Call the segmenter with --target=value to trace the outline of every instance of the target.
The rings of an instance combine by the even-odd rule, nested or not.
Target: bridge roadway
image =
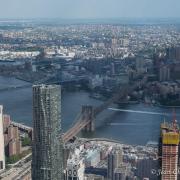
[[[11,124],[16,127],[17,127],[21,130],[28,132],[30,132],[34,129],[28,126],[24,125],[23,124],[12,121],[11,120]]]
[[[16,86],[7,87],[3,88],[0,89],[1,93],[3,91],[7,91],[14,90],[21,89],[25,88],[30,87],[33,85],[29,84],[28,85]]]
[[[14,90],[27,88],[32,87],[32,84],[29,82],[29,84],[27,84],[19,86],[12,86],[8,87],[0,88],[0,92]],[[34,82],[34,84],[41,84],[45,83],[51,79],[53,77],[49,76],[47,77],[46,77],[40,80]],[[21,78],[22,79],[18,78],[17,79],[28,82],[28,81],[24,80]]]
[[[111,98],[107,101],[101,105],[95,108],[93,108],[93,116],[91,115],[87,115],[82,113],[82,114],[74,125],[73,127],[72,127],[62,136],[63,142],[66,142],[73,138],[76,135],[83,129],[87,127],[89,124],[90,122],[91,124],[94,119],[95,121],[95,117],[104,110],[108,108],[108,106],[117,100],[119,100],[125,98],[128,94],[132,92],[137,88],[143,86],[147,80],[147,78],[146,76],[141,80],[132,85],[126,85],[117,90],[115,94],[114,94],[112,98]]]
[[[85,127],[90,123],[90,120],[86,121],[87,120],[79,120],[75,125],[66,132],[63,136],[63,142],[66,142],[73,138],[73,137],[77,134]]]
[[[107,101],[101,105],[95,108],[91,107],[91,108],[88,107],[86,111],[82,111],[80,115],[73,126],[65,133],[64,133],[62,137],[64,143],[68,141],[77,135],[81,130],[85,129],[90,131],[94,128],[90,127],[93,126],[94,121],[97,115],[103,111],[104,110],[108,108],[108,106],[117,100],[123,99],[124,98],[135,89],[138,87],[142,86],[146,81],[147,79],[146,75],[143,79],[135,84],[131,85],[127,85],[122,87],[114,94],[112,98],[111,98]],[[20,129],[25,131],[27,132],[31,132],[33,129],[27,126],[23,125],[19,123],[12,122],[12,124]]]

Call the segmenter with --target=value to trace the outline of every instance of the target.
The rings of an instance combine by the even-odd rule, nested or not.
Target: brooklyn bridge
[[[126,85],[122,87],[121,87],[114,93],[112,97],[105,102],[99,106],[95,107],[91,106],[82,106],[82,109],[80,114],[77,118],[75,122],[69,130],[64,134],[63,135],[63,141],[64,143],[67,142],[74,137],[82,130],[86,132],[93,132],[95,129],[95,124],[96,116],[106,109],[107,109],[109,105],[110,105],[118,100],[120,101],[121,100],[125,98],[129,94],[133,92],[136,88],[141,87],[144,85],[147,79],[147,77],[144,77],[142,80],[138,81],[131,85]]]

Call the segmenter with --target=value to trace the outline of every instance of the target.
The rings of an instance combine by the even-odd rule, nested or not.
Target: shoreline
[[[154,106],[156,106],[166,108],[176,108],[180,109],[180,106],[169,106],[158,104]]]

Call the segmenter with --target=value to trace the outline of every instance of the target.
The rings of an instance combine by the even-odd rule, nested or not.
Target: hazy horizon
[[[25,0],[1,0],[0,13],[0,18],[3,19],[48,19],[55,19],[53,18],[62,19],[95,19],[128,18],[180,18],[180,13],[179,9],[180,5],[180,1],[178,0],[117,0],[75,0],[77,1],[69,0],[33,0],[29,1]]]
[[[92,17],[87,18],[89,17],[83,18],[84,17],[80,18],[69,18],[53,17],[10,17],[4,18],[0,17],[0,20],[127,20],[125,19],[130,20],[137,20],[135,19],[140,20],[169,20],[173,19],[176,20],[180,20],[180,17],[107,17],[103,18],[102,16],[102,18],[98,17],[90,18]]]

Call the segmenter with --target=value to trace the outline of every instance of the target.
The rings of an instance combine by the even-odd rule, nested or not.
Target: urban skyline
[[[0,142],[0,179],[5,180],[123,180],[178,180],[180,177],[177,171],[180,167],[180,138],[179,134],[180,94],[180,36],[179,13],[178,9],[179,1],[148,1],[116,0],[98,0],[86,1],[81,0],[73,1],[44,1],[40,0],[28,2],[14,0],[6,13],[9,17],[3,17],[3,10],[0,6],[0,25]],[[29,11],[33,8],[33,14]],[[155,19],[158,15],[161,19]],[[4,7],[8,1],[3,3]],[[172,119],[172,109],[174,110]]]

